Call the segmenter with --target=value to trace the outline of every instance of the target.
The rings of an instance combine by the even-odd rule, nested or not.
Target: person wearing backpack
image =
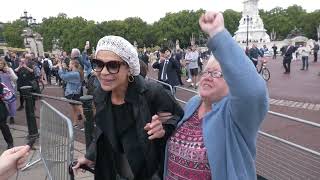
[[[6,106],[6,105],[2,99],[1,97],[0,100],[0,129],[7,144],[7,149],[9,149],[13,147],[13,140],[11,132],[6,122],[8,116],[8,112]],[[4,91],[2,90],[4,90],[3,86],[0,86],[0,95],[2,95]],[[0,82],[2,82],[1,77],[0,78]]]
[[[47,80],[49,85],[51,85],[51,76],[52,62],[49,58],[49,55],[47,54],[45,54],[45,59],[43,61],[42,66],[45,72]]]

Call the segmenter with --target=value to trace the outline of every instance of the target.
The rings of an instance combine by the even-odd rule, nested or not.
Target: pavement
[[[41,180],[46,179],[47,173],[44,165],[42,161],[40,161],[40,162],[33,165],[29,168],[23,171],[19,171],[18,174],[15,175],[8,180],[14,180],[18,179],[25,180],[36,180],[34,179]],[[27,129],[25,126],[17,125],[10,125],[11,132],[13,136],[15,146],[25,145],[26,143]],[[74,153],[74,157],[76,158],[84,154],[85,150],[85,146],[84,144],[79,142],[75,142],[74,144],[75,148]],[[29,159],[28,162],[33,162],[39,159],[40,157],[39,146],[37,142],[35,145],[35,150],[30,151]],[[87,172],[85,173],[79,173],[79,175],[75,177],[77,178],[75,179],[88,180],[93,180],[93,176],[91,173]],[[2,136],[0,138],[0,142],[2,142],[0,145],[0,152],[2,152],[7,149],[6,148],[6,144]]]
[[[301,61],[293,61],[291,65],[291,74],[283,74],[282,57],[278,57],[277,60],[270,60],[267,65],[271,73],[271,78],[267,83],[270,96],[270,110],[297,117],[308,120],[313,122],[320,123],[320,112],[319,108],[320,104],[320,97],[319,93],[320,85],[320,76],[317,75],[320,70],[320,62],[314,63],[309,60],[309,71],[301,71]],[[268,114],[261,128],[263,131],[320,152],[320,142],[313,137],[320,137],[320,133],[319,129],[314,128],[301,124],[297,124],[286,119],[273,116]],[[26,143],[25,138],[27,134],[25,111],[17,111],[16,121],[15,125],[10,125],[14,140],[15,145],[22,145]],[[28,180],[39,179],[45,179],[46,172],[42,162],[33,166],[29,169],[19,173],[18,179],[24,179]],[[75,159],[85,152],[85,146],[84,133],[75,128]],[[69,104],[60,101],[44,99],[51,105],[68,117],[71,118],[71,108]],[[64,95],[61,87],[53,85],[46,85],[43,94],[60,97]],[[176,96],[180,99],[187,100],[195,94],[184,91],[178,90]],[[93,175],[87,172],[75,179],[93,179]],[[6,149],[6,144],[1,135],[0,138],[0,153]],[[150,67],[148,76],[155,78],[157,77],[157,72]],[[39,117],[40,102],[36,101],[35,115]],[[188,87],[189,83],[185,83],[184,87]],[[38,151],[34,154],[38,157]],[[37,119],[38,126],[39,128],[39,119]],[[9,180],[16,179],[14,177]]]

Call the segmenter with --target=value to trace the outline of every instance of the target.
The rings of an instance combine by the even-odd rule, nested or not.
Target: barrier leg
[[[94,127],[93,116],[93,109],[92,104],[93,96],[89,95],[88,95],[80,97],[80,100],[83,104],[83,110],[85,117],[84,128],[85,126],[85,132],[86,150],[87,150],[93,138]]]

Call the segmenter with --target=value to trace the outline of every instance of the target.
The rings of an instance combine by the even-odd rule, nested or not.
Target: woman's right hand
[[[77,161],[77,164],[73,167],[72,168],[74,172],[74,174],[78,175],[77,174],[79,170],[81,165],[85,165],[90,167],[91,166],[95,163],[94,162],[87,159],[83,156],[81,157],[79,157]]]

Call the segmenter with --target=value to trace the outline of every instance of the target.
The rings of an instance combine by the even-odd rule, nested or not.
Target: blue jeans
[[[304,69],[308,70],[308,64],[309,66],[308,61],[308,56],[302,56],[302,62],[303,64],[302,69]]]

